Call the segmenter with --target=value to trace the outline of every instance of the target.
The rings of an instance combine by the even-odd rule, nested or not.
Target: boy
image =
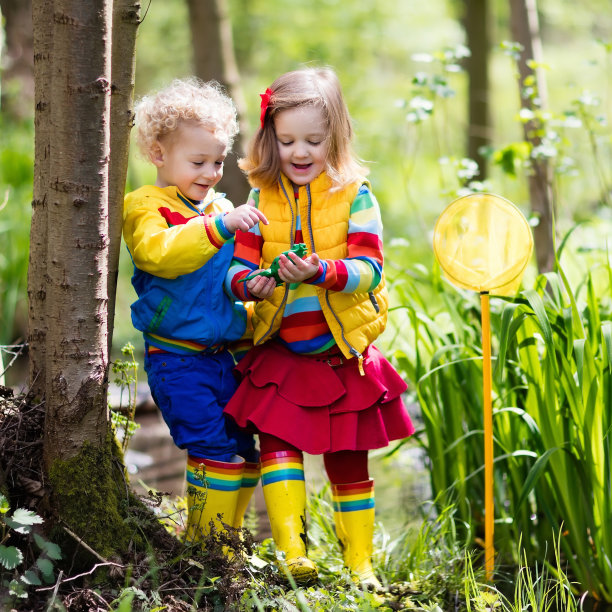
[[[187,477],[188,516],[187,541],[199,541],[219,512],[224,522],[238,528],[259,476],[258,456],[253,438],[224,417],[223,409],[237,386],[232,371],[235,362],[227,346],[245,334],[247,318],[245,306],[226,295],[222,283],[232,258],[234,233],[239,229],[245,231],[266,217],[254,207],[246,204],[236,208],[213,189],[222,177],[224,160],[238,130],[235,107],[216,82],[203,83],[195,79],[177,80],[163,90],[144,97],[136,106],[136,138],[141,151],[157,168],[156,184],[143,186],[124,197],[123,234],[135,267],[132,282],[138,297],[131,307],[133,325],[143,333],[145,344],[145,369],[153,398],[160,409],[176,445],[188,450]]]

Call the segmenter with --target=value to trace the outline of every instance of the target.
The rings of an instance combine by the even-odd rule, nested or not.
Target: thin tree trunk
[[[523,46],[518,64],[521,101],[524,107],[534,110],[547,108],[547,96],[546,83],[542,68],[542,48],[540,39],[536,0],[510,0],[512,37]],[[552,170],[546,158],[535,159],[532,155],[531,162],[532,168],[528,179],[531,209],[539,217],[539,223],[534,229],[534,238],[538,270],[542,273],[553,270],[555,264],[554,241],[552,225],[553,215]],[[524,136],[534,149],[541,143],[534,122],[526,122],[524,126]],[[537,89],[537,99],[524,95],[524,84],[528,77],[534,77]],[[535,70],[528,65],[531,59],[537,64]]]
[[[137,29],[140,23],[140,2],[136,0],[114,0],[113,15],[112,54],[111,137],[111,150],[109,184],[109,226],[108,230],[109,242],[108,298],[108,355],[110,356],[113,334],[118,267],[120,254],[123,202],[128,162],[130,132],[133,122],[133,97],[135,73],[135,49]]]
[[[467,71],[469,79],[469,87],[468,150],[468,157],[476,161],[480,169],[479,180],[485,180],[488,174],[487,159],[479,150],[491,144],[491,131],[492,133],[489,103],[489,61],[490,51],[489,0],[466,0],[465,5],[466,9],[464,23],[466,33],[467,45],[471,52],[470,56],[467,61]]]
[[[224,176],[219,185],[220,190],[227,192],[229,198],[237,205],[244,203],[249,191],[248,183],[244,175],[237,165],[237,159],[243,155],[248,127],[246,120],[246,105],[240,84],[240,77],[235,58],[231,25],[226,0],[187,0],[189,11],[195,70],[197,76],[206,81],[213,79],[221,83],[227,90],[236,105],[240,123],[240,132],[234,143],[233,152],[225,162]]]
[[[99,557],[110,558],[134,545],[134,529],[126,520],[130,498],[123,464],[117,454],[110,427],[107,403],[108,371],[109,182],[111,87],[112,0],[33,0],[36,24],[50,29],[52,52],[49,73],[37,72],[37,92],[43,87],[48,96],[48,118],[40,115],[36,127],[38,141],[35,182],[43,192],[46,185],[46,214],[37,220],[47,240],[33,246],[30,269],[38,275],[48,275],[45,303],[31,304],[30,315],[36,321],[44,323],[44,335],[34,343],[44,345],[44,352],[36,349],[35,354],[45,356],[42,391],[46,410],[43,446],[43,465],[50,522],[58,527],[66,526]],[[88,553],[82,556],[83,547],[69,550],[76,540],[61,541],[73,568],[92,561]],[[46,54],[37,45],[37,58]],[[38,173],[49,172],[46,180]],[[120,59],[131,62],[131,57],[124,56]],[[55,534],[61,539],[60,528]]]
[[[93,448],[102,448],[108,438],[107,395],[107,355],[108,199],[108,183],[110,136],[110,98],[112,5],[110,0],[55,0],[53,18],[53,44],[51,100],[50,197],[48,203],[48,244],[47,267],[50,281],[47,291],[47,307],[46,412],[44,454],[46,468],[50,469],[55,461],[71,459],[77,455],[87,442]]]
[[[47,222],[49,181],[50,133],[49,129],[52,40],[52,30],[49,26],[53,19],[53,2],[35,2],[32,10],[34,47],[35,105],[35,151],[33,193],[28,276],[28,305],[29,389],[36,396],[43,397],[45,388],[46,332],[46,291],[48,282],[46,269],[47,259]]]

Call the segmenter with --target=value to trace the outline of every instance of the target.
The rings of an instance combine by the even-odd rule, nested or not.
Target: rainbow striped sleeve
[[[223,220],[224,214],[212,214],[204,216],[204,227],[206,235],[211,245],[218,249],[220,249],[226,242],[232,238],[233,234],[228,231]]]
[[[246,287],[246,283],[238,281],[260,267],[261,255],[263,241],[258,223],[247,232],[237,231],[235,235],[234,250],[234,256],[225,279],[225,287],[227,291],[238,299],[244,301],[253,300]],[[259,198],[259,190],[253,189],[248,198],[247,203],[253,206],[258,206]]]
[[[335,291],[347,293],[372,291],[381,281],[383,263],[382,224],[379,207],[375,197],[366,185],[362,185],[356,197],[351,206],[347,238],[348,252],[348,258],[337,260],[323,260],[320,265],[318,274],[305,282]]]

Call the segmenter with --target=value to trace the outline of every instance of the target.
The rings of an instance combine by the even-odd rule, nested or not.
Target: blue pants
[[[228,350],[214,354],[181,355],[173,353],[145,354],[145,367],[152,396],[160,410],[176,445],[196,457],[228,462],[236,453],[249,461],[257,461],[258,457],[253,436],[238,427],[231,418],[224,415],[222,411],[237,387],[233,373],[234,361]]]

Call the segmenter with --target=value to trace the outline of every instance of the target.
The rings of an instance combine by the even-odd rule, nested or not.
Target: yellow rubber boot
[[[235,516],[233,523],[233,527],[240,528],[243,526],[244,517],[249,503],[252,497],[256,487],[260,479],[260,463],[246,462],[244,465],[244,469],[236,507]]]
[[[318,573],[316,566],[307,556],[306,547],[306,497],[302,453],[294,451],[281,451],[261,455],[261,473],[263,492],[274,541],[278,550],[284,553],[286,565],[296,583],[300,585],[310,584],[317,579]]]
[[[381,590],[382,586],[376,577],[371,562],[375,514],[374,493],[374,480],[353,483],[332,485],[335,524],[338,537],[341,543],[345,565],[351,570],[354,581],[366,589]]]
[[[186,540],[190,542],[197,542],[210,532],[210,525],[211,519],[218,531],[224,531],[223,523],[233,526],[245,462],[241,457],[239,462],[225,462],[188,456],[187,465],[187,475],[188,521],[187,525]],[[221,521],[217,518],[219,514],[223,515]]]

